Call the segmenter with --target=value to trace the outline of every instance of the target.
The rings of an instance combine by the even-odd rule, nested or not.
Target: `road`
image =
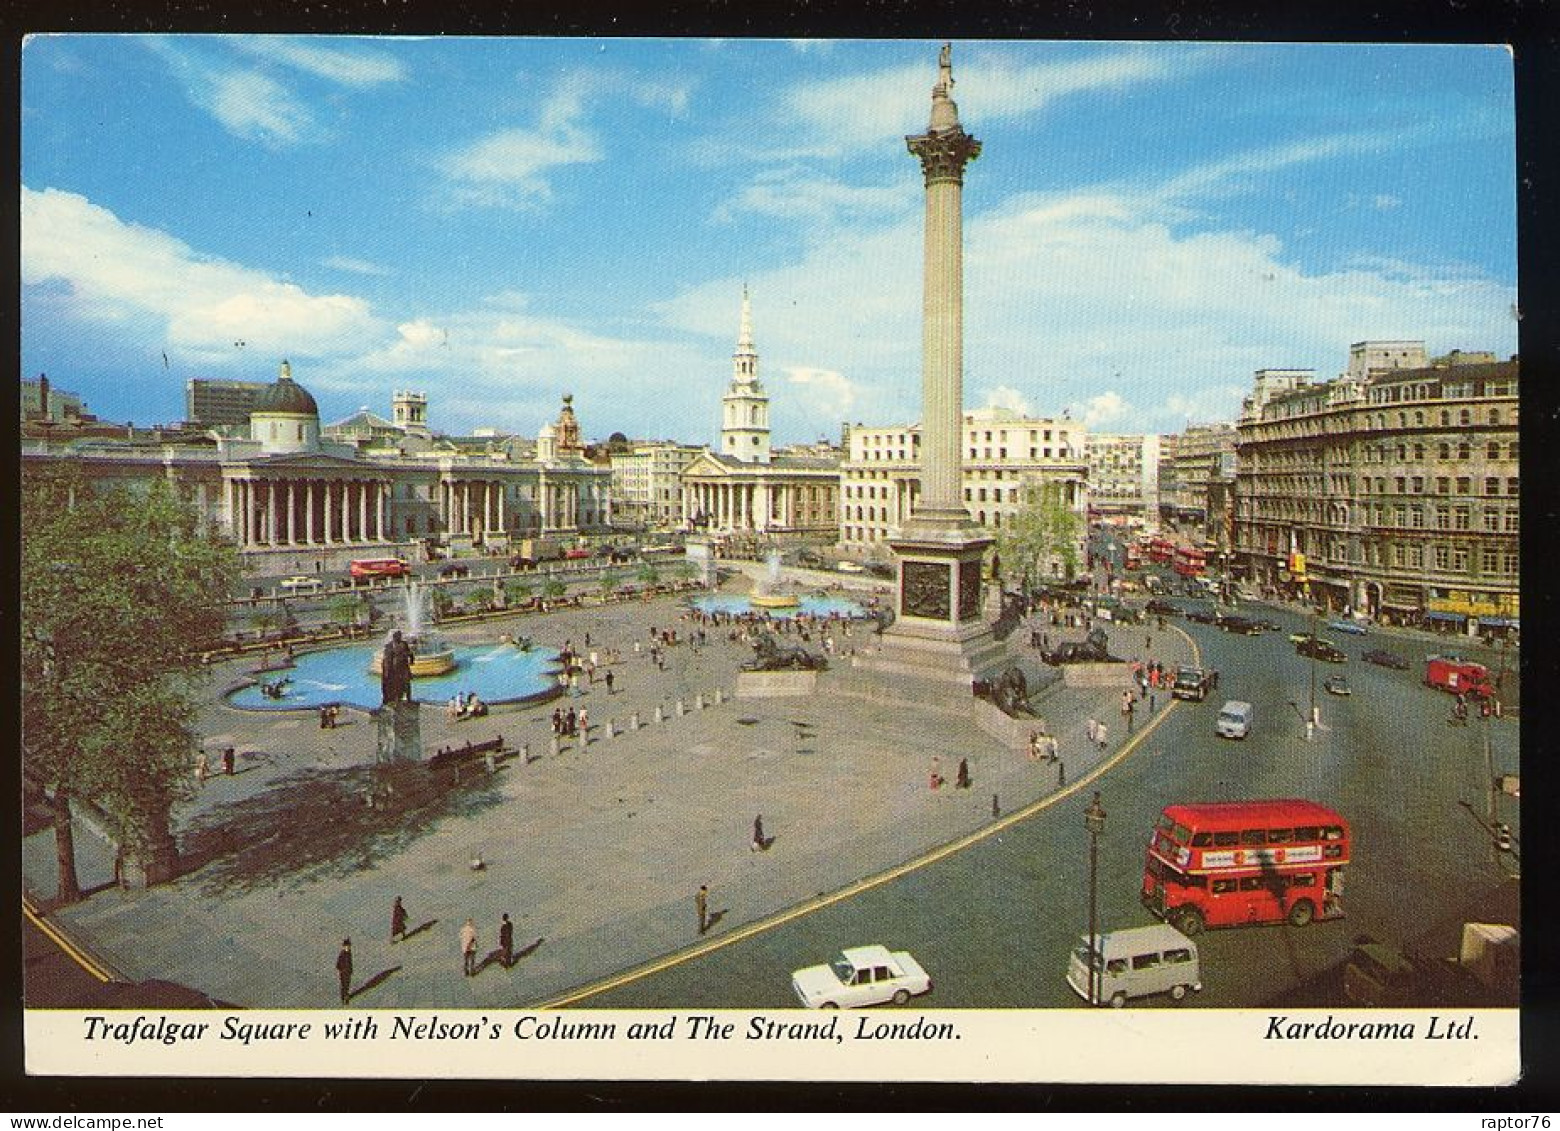
[[[1392,943],[1417,938],[1437,920],[1452,919],[1504,881],[1516,866],[1493,850],[1489,835],[1461,802],[1485,814],[1484,725],[1449,726],[1446,697],[1419,685],[1418,672],[1383,669],[1358,661],[1359,653],[1383,642],[1371,636],[1339,640],[1350,662],[1319,667],[1317,684],[1332,671],[1346,671],[1355,691],[1347,700],[1319,692],[1322,725],[1312,742],[1305,741],[1302,713],[1309,704],[1310,662],[1296,655],[1286,635],[1305,626],[1295,613],[1269,612],[1285,631],[1256,637],[1230,636],[1210,626],[1184,624],[1223,677],[1214,701],[1178,707],[1137,751],[1097,783],[1109,817],[1100,845],[1099,920],[1105,930],[1153,921],[1138,901],[1146,837],[1166,802],[1303,796],[1337,807],[1352,823],[1355,855],[1344,886],[1345,919],[1299,928],[1268,926],[1208,932],[1201,940],[1206,991],[1194,1000],[1205,1006],[1256,1006],[1337,965],[1362,931]],[[576,1004],[580,1007],[778,1008],[792,1006],[789,971],[826,960],[843,946],[879,942],[911,951],[932,974],[936,989],[926,1004],[941,1008],[1062,1007],[1079,1004],[1064,980],[1068,950],[1087,928],[1088,846],[1082,815],[1089,798],[1082,792],[1002,834],[862,895]],[[1222,741],[1213,734],[1214,716],[1225,698],[1247,699],[1256,706],[1255,730],[1245,742]],[[1488,723],[1495,772],[1517,770],[1517,727],[1511,719]],[[1113,650],[1130,655],[1141,629],[1113,631]],[[1513,799],[1502,798],[1499,818],[1519,831]],[[1394,641],[1389,646],[1417,661],[1417,650]],[[1168,999],[1144,999],[1147,1007],[1169,1007]]]

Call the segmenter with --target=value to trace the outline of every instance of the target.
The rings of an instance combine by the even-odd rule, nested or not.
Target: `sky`
[[[21,372],[80,395],[100,418],[144,424],[181,420],[189,377],[273,380],[284,358],[331,423],[365,406],[388,418],[394,389],[426,391],[433,429],[460,435],[482,426],[533,436],[571,392],[584,434],[716,444],[746,284],[776,445],[839,437],[842,423],[890,426],[919,420],[924,186],[903,137],[926,129],[939,42],[67,35],[30,37],[22,49]],[[1343,370],[1352,341],[1422,339],[1430,350],[1517,351],[1513,70],[1505,47],[955,41],[953,98],[983,153],[967,168],[964,191],[964,403],[1081,419],[1102,432],[1165,431],[1235,417],[1259,367],[1312,368],[1324,379]]]

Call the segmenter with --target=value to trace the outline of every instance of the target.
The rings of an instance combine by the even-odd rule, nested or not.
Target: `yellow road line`
[[[63,934],[42,918],[25,898],[23,904],[23,913],[28,920],[59,947],[70,958],[85,971],[103,984],[119,980],[107,969],[84,953]]]
[[[1052,793],[977,830],[904,863],[725,934],[632,969],[585,986],[531,1007],[540,1010],[563,1008],[693,960],[867,892],[958,853],[1048,809],[1084,789],[1131,754],[1182,702],[1172,698],[1167,707],[1113,755],[1063,790]],[[1196,665],[1201,666],[1201,653],[1195,641],[1177,625],[1171,627],[1191,645]]]

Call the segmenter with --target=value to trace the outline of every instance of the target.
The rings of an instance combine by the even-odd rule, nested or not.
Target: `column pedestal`
[[[376,725],[376,764],[383,765],[424,761],[420,734],[419,703],[407,701],[397,701],[380,707],[374,714]]]

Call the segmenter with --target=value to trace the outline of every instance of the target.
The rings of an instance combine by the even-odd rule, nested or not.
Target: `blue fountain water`
[[[734,595],[714,595],[694,598],[691,605],[703,612],[742,615],[757,611],[776,618],[789,619],[803,613],[818,618],[840,617],[845,618],[862,618],[868,615],[861,604],[843,598],[828,596],[801,596],[799,606],[787,607],[754,607],[746,596]]]
[[[507,642],[453,647],[457,667],[443,676],[414,678],[411,691],[416,701],[442,704],[458,693],[474,692],[489,704],[519,701],[539,696],[557,687],[558,655],[555,649],[533,648],[527,652]],[[355,646],[299,655],[291,669],[264,673],[257,678],[268,683],[288,677],[281,699],[267,697],[258,683],[233,692],[227,697],[230,705],[244,709],[293,710],[314,708],[326,704],[339,703],[366,709],[378,708],[381,700],[381,681],[368,669],[377,646]]]

